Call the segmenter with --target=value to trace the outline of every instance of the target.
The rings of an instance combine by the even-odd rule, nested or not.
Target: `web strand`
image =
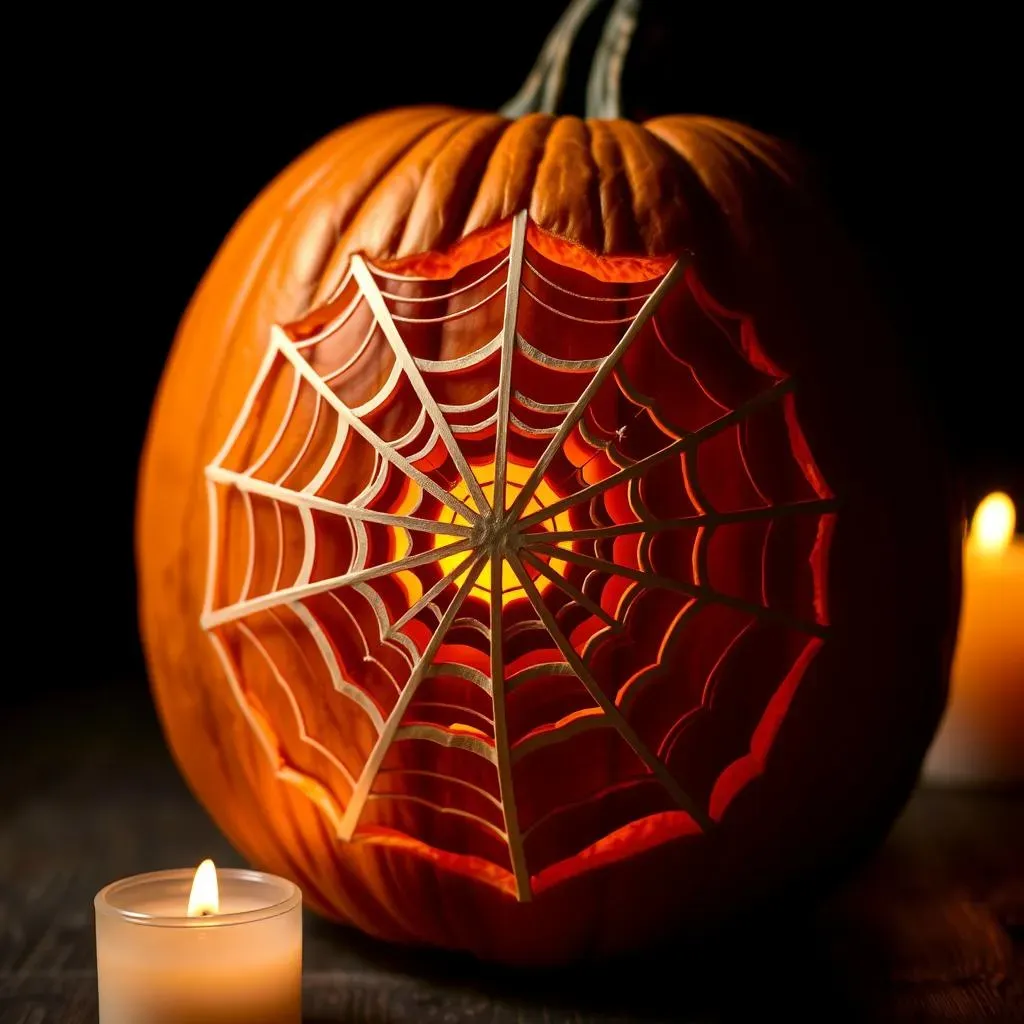
[[[780,505],[773,505],[730,512],[709,512],[669,519],[659,519],[644,517],[632,522],[597,528],[524,534],[521,541],[526,545],[607,539],[639,533],[650,534],[679,529],[704,527],[709,528],[733,524],[771,520],[792,515],[819,515],[833,512],[839,507],[836,499],[816,499]]]
[[[259,612],[321,594],[362,583],[436,562],[447,556],[470,550],[475,546],[472,540],[466,539],[412,556],[387,562],[320,580],[292,586],[241,601],[205,615],[202,623],[205,629],[211,629]]]
[[[271,333],[276,346],[295,368],[334,410],[343,421],[373,447],[381,457],[407,476],[423,490],[471,522],[477,522],[479,515],[438,485],[429,477],[415,467],[369,427],[328,387],[296,349],[282,329],[272,328]]]
[[[214,482],[232,485],[241,492],[268,498],[285,505],[319,511],[355,521],[375,523],[397,529],[410,530],[457,537],[470,537],[473,532],[472,527],[451,522],[438,521],[386,513],[348,503],[338,502],[312,494],[268,483],[259,478],[211,465],[206,471],[207,478]]]
[[[621,576],[649,587],[672,591],[707,602],[717,603],[765,620],[778,622],[800,632],[813,636],[825,636],[828,628],[818,623],[799,620],[778,610],[759,605],[716,591],[712,588],[660,575],[652,572],[630,568],[609,561],[551,545],[535,544],[534,549],[550,556],[607,574]]]
[[[706,813],[679,785],[666,767],[646,745],[595,680],[590,671],[560,628],[516,554],[509,552],[508,559],[526,594],[555,644],[580,681],[612,725],[678,804],[706,831],[712,824]]]
[[[502,349],[497,396],[495,454],[495,481],[494,485],[495,501],[499,519],[504,519],[506,515],[507,448],[510,407],[512,362],[514,353],[522,268],[526,233],[526,211],[521,211],[513,221],[502,335]]]
[[[647,299],[613,350],[603,359],[582,393],[569,411],[532,470],[528,479],[508,512],[509,518],[515,519],[519,518],[554,458],[563,447],[572,430],[602,385],[613,371],[620,360],[684,269],[683,262],[677,261],[663,278]]]
[[[430,668],[434,659],[465,600],[482,570],[483,558],[477,560],[453,598],[441,621],[420,658],[414,666],[403,691],[384,724],[351,796],[339,829],[339,838],[350,840],[357,826],[365,804],[382,763],[399,731],[403,717],[414,697],[421,682]]]
[[[462,480],[466,483],[478,510],[484,514],[490,511],[490,506],[461,449],[455,439],[448,421],[444,417],[398,330],[382,295],[362,258],[357,254],[352,257],[352,271],[376,320],[383,332],[406,376],[435,426]]]
[[[780,399],[793,390],[793,379],[787,379],[755,397],[736,410],[720,417],[707,425],[599,481],[520,520],[522,529],[527,529],[577,505],[590,500],[617,485],[643,476],[652,468],[668,459],[681,455],[726,429],[741,421],[755,411]]]

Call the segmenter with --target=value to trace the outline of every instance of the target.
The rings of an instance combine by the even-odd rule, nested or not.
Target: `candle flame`
[[[219,893],[216,870],[214,863],[211,859],[205,859],[196,870],[188,902],[187,917],[198,917],[209,916],[219,912]]]
[[[969,541],[973,547],[985,554],[998,554],[1009,545],[1015,529],[1015,507],[1010,497],[1002,492],[995,492],[986,496],[979,505],[972,521],[969,537]]]

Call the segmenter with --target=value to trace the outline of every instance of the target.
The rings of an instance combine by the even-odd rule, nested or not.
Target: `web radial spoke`
[[[701,443],[739,422],[756,410],[778,400],[793,389],[793,379],[789,378],[769,388],[735,410],[715,420],[703,427],[599,481],[544,508],[521,519],[517,525],[522,530],[551,518],[572,507],[588,500],[619,484],[642,476],[655,465],[693,449]]]
[[[520,515],[534,493],[553,459],[562,448],[576,424],[594,397],[657,308],[668,291],[673,287],[684,268],[683,260],[677,260],[644,303],[612,351],[603,359],[582,393],[572,407],[548,444],[509,511],[509,518],[514,519]]]
[[[435,426],[453,462],[466,484],[478,509],[485,514],[491,509],[478,480],[469,465],[453,434],[451,427],[439,407],[398,329],[380,290],[361,256],[357,254],[351,258],[352,273],[384,335],[413,388]]]
[[[555,558],[563,560],[610,575],[622,576],[650,587],[674,591],[708,602],[724,605],[769,621],[776,621],[805,634],[821,637],[828,635],[827,627],[791,617],[783,612],[721,593],[711,588],[619,565],[609,561],[562,548],[537,544],[533,548]]]
[[[296,348],[283,329],[276,325],[271,328],[272,342],[307,381],[328,403],[341,418],[383,458],[402,472],[424,490],[448,507],[471,522],[477,522],[481,516],[414,466],[403,456],[395,450],[364,422],[328,387]]]
[[[525,902],[531,900],[532,890],[519,824],[511,765],[511,757],[506,719],[505,670],[502,628],[502,579],[503,557],[495,550],[490,556],[491,609],[491,676],[496,762],[509,854],[515,878],[518,899]]]
[[[713,825],[705,811],[682,789],[663,762],[650,750],[610,698],[604,693],[581,658],[560,628],[519,558],[513,551],[505,555],[528,597],[555,644],[580,681],[607,717],[609,724],[613,726],[679,805],[692,816],[702,830],[706,831]]]
[[[211,629],[261,611],[287,604],[333,590],[355,585],[384,576],[425,565],[475,547],[474,540],[466,539],[423,552],[419,554],[350,572],[325,579],[284,588],[256,597],[247,599],[204,614],[202,624],[205,629]]]
[[[384,759],[401,726],[401,722],[458,613],[480,574],[484,564],[484,557],[479,557],[455,595],[422,654],[415,664],[402,692],[387,719],[360,775],[342,819],[338,836],[344,840],[351,840],[363,811],[366,802]]]
[[[532,565],[540,573],[571,598],[578,604],[607,625],[615,632],[622,632],[622,624],[617,621],[600,606],[572,583],[555,572],[542,560],[531,551],[527,549],[520,549],[520,555]]]
[[[513,219],[502,335],[502,350],[499,377],[495,448],[495,471],[494,494],[498,521],[504,520],[506,508],[507,452],[508,428],[510,414],[511,376],[516,337],[521,277],[525,245],[527,212],[523,210]]]
[[[823,514],[835,511],[839,504],[835,499],[816,499],[780,505],[726,512],[709,512],[693,516],[664,519],[643,519],[635,522],[588,529],[521,534],[521,542],[527,546],[565,541],[577,541],[596,540],[640,533],[655,533],[690,527],[704,527],[709,529],[736,523],[769,520],[796,515]]]
[[[402,627],[414,618],[442,593],[444,589],[453,583],[479,556],[474,548],[456,567],[446,574],[414,603],[400,618],[393,623],[386,633],[386,638],[391,638],[400,631]]]
[[[306,508],[354,520],[379,524],[397,528],[450,536],[468,537],[472,535],[473,527],[447,522],[437,522],[416,517],[395,515],[344,503],[337,502],[312,494],[287,488],[240,473],[211,465],[206,472],[207,478],[215,482],[232,485],[240,491],[269,498],[277,502],[298,508]]]

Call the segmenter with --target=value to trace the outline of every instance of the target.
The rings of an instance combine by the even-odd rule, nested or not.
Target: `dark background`
[[[494,110],[517,90],[561,4],[518,0],[513,4],[360,5],[324,20],[310,9],[281,7],[249,24],[215,25],[150,17],[135,27],[91,12],[81,24],[62,22],[71,55],[58,61],[63,86],[43,103],[46,141],[27,156],[30,171],[38,170],[53,223],[41,228],[47,285],[30,343],[62,354],[50,367],[48,410],[61,409],[38,434],[49,464],[29,455],[37,484],[41,465],[57,465],[55,501],[32,508],[32,527],[45,543],[26,545],[14,558],[31,556],[30,606],[60,620],[60,630],[43,629],[47,668],[17,690],[35,701],[69,689],[86,697],[96,684],[138,692],[144,671],[136,628],[132,540],[135,475],[150,405],[179,316],[221,240],[258,191],[303,150],[335,127],[373,110],[414,103],[446,103]],[[995,487],[1007,488],[1024,507],[1024,427],[1021,416],[1017,253],[1020,236],[1019,166],[1014,163],[1010,28],[977,6],[919,17],[864,9],[819,8],[812,16],[754,22],[737,10],[703,22],[685,2],[647,0],[624,79],[624,113],[635,118],[673,112],[699,112],[734,118],[793,141],[807,149],[902,332],[941,444],[961,474],[968,504]],[[562,110],[580,113],[586,68],[602,17],[581,36]]]

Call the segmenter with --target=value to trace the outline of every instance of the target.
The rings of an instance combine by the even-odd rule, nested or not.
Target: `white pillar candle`
[[[98,892],[95,901],[100,1024],[301,1024],[301,893],[297,886],[285,879],[255,871],[231,869],[215,871],[209,861],[209,871],[202,874],[219,884],[219,895],[193,891],[194,873],[189,869],[157,872],[115,882]]]
[[[1014,536],[1015,509],[1007,494],[995,493],[981,503],[973,519],[964,552],[963,598],[957,645],[951,671],[950,699],[941,728],[924,765],[924,779],[936,783],[969,784],[1021,784],[1024,780],[1024,538]]]

